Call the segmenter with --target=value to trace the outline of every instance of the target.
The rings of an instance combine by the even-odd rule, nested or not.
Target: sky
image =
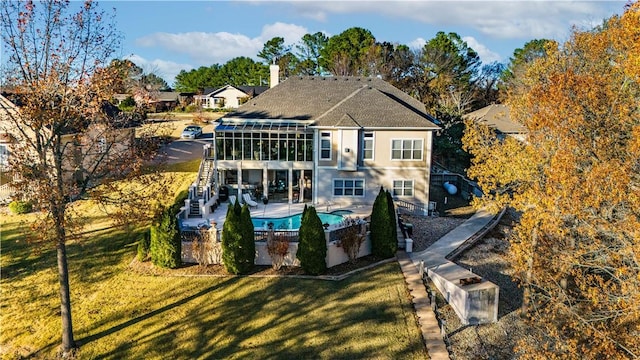
[[[115,9],[117,30],[121,32],[123,39],[116,57],[129,59],[148,72],[153,72],[172,85],[176,74],[203,66],[222,64],[235,57],[246,56],[258,61],[257,54],[268,40],[277,36],[283,37],[286,44],[296,45],[304,34],[321,31],[330,37],[352,27],[361,27],[370,31],[378,42],[388,42],[408,45],[413,48],[420,48],[440,31],[457,33],[476,51],[485,65],[495,61],[507,63],[515,50],[532,39],[552,39],[563,42],[569,38],[572,28],[587,30],[602,23],[604,19],[623,12],[626,1],[571,1],[567,0],[543,1],[358,1],[354,0],[328,1],[115,1],[102,0],[99,5],[106,10]]]

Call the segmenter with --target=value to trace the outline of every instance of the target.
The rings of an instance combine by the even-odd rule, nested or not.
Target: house
[[[89,173],[97,177],[103,169],[107,175],[109,170],[104,166],[126,161],[126,151],[132,151],[135,144],[135,124],[120,116],[120,112],[115,106],[105,102],[102,107],[108,118],[109,122],[100,120],[80,123],[83,129],[65,129],[61,139],[61,146],[64,158],[62,162],[63,180],[70,183],[83,181]],[[2,172],[11,172],[11,160],[12,154],[24,152],[33,152],[33,147],[27,145],[30,139],[36,139],[36,134],[28,127],[17,128],[20,121],[20,108],[15,103],[19,103],[19,95],[4,93],[0,95],[0,148]],[[13,100],[3,95],[10,96]]]
[[[396,198],[425,207],[428,202],[433,132],[439,129],[421,102],[378,78],[348,77],[291,77],[277,85],[277,71],[271,88],[217,121],[214,131],[214,145],[205,150],[205,158],[197,181],[199,188],[206,186],[208,179],[213,189],[217,188],[222,202],[228,195],[238,195],[239,190],[256,198],[279,202],[307,202],[324,205],[372,204],[382,186],[391,191]],[[197,195],[190,200],[197,201]]]
[[[249,99],[253,98],[265,91],[268,87],[258,86],[237,86],[227,85],[220,88],[205,88],[202,95],[198,95],[194,96],[195,101],[201,105],[205,109],[237,108]]]
[[[485,124],[495,131],[499,139],[503,139],[507,136],[513,137],[520,141],[524,141],[526,136],[526,128],[520,124],[510,119],[510,111],[508,106],[500,104],[493,104],[462,116],[465,119],[472,119],[480,123]]]

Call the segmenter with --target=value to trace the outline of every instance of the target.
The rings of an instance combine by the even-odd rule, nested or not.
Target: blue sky
[[[370,30],[377,41],[385,41],[419,47],[434,36],[439,31],[456,32],[477,52],[485,64],[494,61],[507,62],[515,49],[523,46],[528,40],[544,38],[566,41],[573,26],[585,30],[602,23],[603,19],[622,12],[626,1],[372,1],[337,1],[101,1],[101,8],[116,8],[116,26],[124,37],[117,57],[130,59],[148,72],[154,72],[171,84],[179,71],[225,62],[237,56],[247,56],[259,61],[256,56],[267,40],[280,35],[289,44],[296,44],[304,34],[321,31],[331,36],[356,26]]]

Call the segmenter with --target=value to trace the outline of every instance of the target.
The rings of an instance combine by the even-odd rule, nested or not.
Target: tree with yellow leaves
[[[574,31],[570,40],[561,47],[553,43],[548,44],[546,55],[528,63],[517,86],[509,89],[507,103],[510,107],[512,119],[524,125],[528,131],[526,141],[521,142],[511,138],[501,141],[494,137],[489,128],[469,122],[463,142],[473,158],[469,176],[478,180],[486,195],[480,202],[495,208],[507,205],[521,212],[521,218],[510,240],[514,268],[525,293],[523,311],[542,335],[522,340],[516,350],[524,358],[538,359],[615,358],[639,358],[640,352],[640,3],[627,5],[623,15],[610,18],[593,31]]]

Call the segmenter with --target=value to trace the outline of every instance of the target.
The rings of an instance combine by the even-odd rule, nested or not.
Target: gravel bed
[[[468,219],[463,218],[449,217],[423,217],[402,215],[404,222],[413,224],[413,232],[412,236],[413,244],[413,252],[419,252],[427,248],[444,235],[458,226]]]

